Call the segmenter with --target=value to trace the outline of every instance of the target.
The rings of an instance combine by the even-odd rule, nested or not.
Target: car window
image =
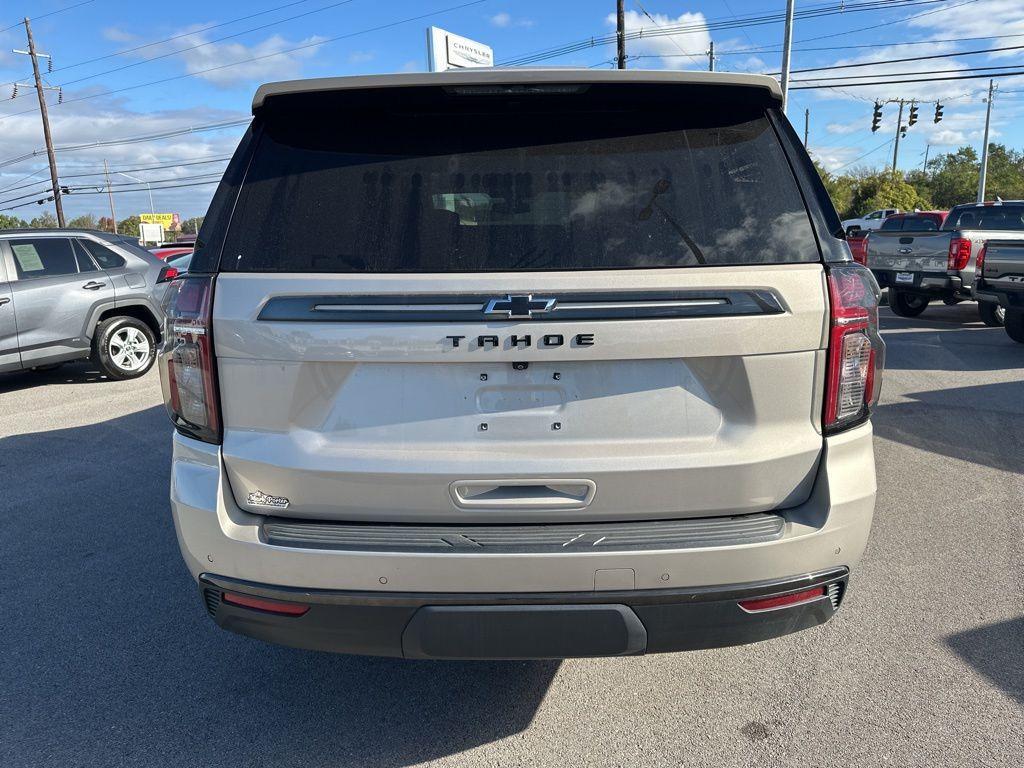
[[[884,213],[880,211],[876,211],[869,214],[864,218],[869,219],[880,219]]]
[[[98,271],[98,268],[86,250],[82,246],[81,242],[72,240],[72,244],[74,248],[77,263],[80,272],[85,272]]]
[[[903,229],[903,219],[889,217],[883,222],[880,228],[883,231],[891,231]]]
[[[1008,204],[988,206],[974,206],[964,209],[951,211],[942,228],[944,230],[963,229],[1024,231],[1024,205],[1018,204],[1009,205]]]
[[[107,247],[93,241],[81,238],[78,242],[89,252],[102,269],[111,269],[125,266],[125,260],[119,255]]]
[[[938,224],[935,218],[921,216],[923,217],[908,217],[903,220],[903,225],[902,229],[906,231],[934,231],[938,230]]]
[[[368,109],[339,125],[328,100],[308,115],[269,116],[240,193],[224,249],[232,257],[221,269],[243,271],[371,273],[623,269],[812,262],[820,259],[808,214],[779,141],[761,107],[720,104],[682,112],[623,106],[598,122],[587,108],[558,107],[550,102],[516,112],[475,104],[471,131],[448,112],[418,113],[412,133],[392,102],[387,117]]]
[[[12,250],[18,278],[22,280],[75,274],[79,272],[71,242],[68,238],[50,237],[48,238],[36,238],[12,239],[8,241]]]

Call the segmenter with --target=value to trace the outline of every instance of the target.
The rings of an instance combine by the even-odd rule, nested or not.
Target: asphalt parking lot
[[[922,317],[908,321],[883,312],[888,354],[883,399],[875,418],[879,497],[871,543],[841,612],[826,626],[761,644],[719,651],[607,660],[515,663],[434,663],[334,656],[280,648],[224,633],[207,618],[179,555],[167,503],[170,440],[155,371],[136,382],[106,382],[87,364],[68,365],[56,372],[0,376],[0,560],[3,578],[0,671],[0,766],[203,766],[402,766],[422,764],[480,766],[752,766],[1021,766],[1024,741],[1024,347],[977,322],[974,305],[932,306]]]

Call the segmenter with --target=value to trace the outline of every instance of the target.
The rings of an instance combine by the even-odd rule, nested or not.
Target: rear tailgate
[[[867,266],[875,271],[884,271],[902,273],[929,273],[946,275],[948,252],[951,233],[939,231],[911,232],[899,231],[879,231],[870,233],[867,243]]]
[[[801,501],[808,492],[823,442],[817,428],[821,392],[824,301],[823,272],[819,265],[618,273],[418,277],[329,277],[221,275],[216,292],[215,329],[225,427],[224,458],[237,499],[242,503],[257,489],[290,499],[287,515],[352,519],[437,521],[475,518],[484,510],[488,520],[609,519],[679,517],[759,511]],[[509,322],[373,321],[374,310],[354,310],[368,318],[337,320],[315,306],[362,306],[367,295],[435,314],[429,302],[481,305],[480,295],[502,297],[507,291],[594,305],[586,293],[599,291],[606,306],[679,305],[673,318]]]
[[[235,499],[244,509],[305,518],[401,522],[520,522],[676,518],[747,513],[797,504],[807,499],[822,451],[821,418],[827,311],[824,273],[808,216],[779,142],[763,112],[742,92],[730,107],[716,93],[708,109],[669,115],[662,97],[637,105],[634,96],[590,91],[508,109],[502,100],[467,101],[416,94],[359,102],[360,120],[319,132],[324,112],[341,108],[332,100],[292,102],[268,116],[234,214],[215,291],[214,330],[224,427],[223,458]]]

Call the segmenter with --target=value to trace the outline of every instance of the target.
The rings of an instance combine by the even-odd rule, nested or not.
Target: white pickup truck
[[[884,209],[873,211],[862,217],[844,220],[842,222],[843,230],[847,232],[862,230],[876,230],[880,228],[883,221],[889,216],[900,213],[900,209]]]

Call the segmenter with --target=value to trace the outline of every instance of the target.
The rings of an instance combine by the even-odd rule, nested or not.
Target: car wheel
[[[1006,311],[1003,307],[993,302],[982,301],[978,303],[979,317],[985,325],[991,327],[1003,327],[1004,325]]]
[[[1005,322],[1004,327],[1009,337],[1016,342],[1024,344],[1024,310],[1020,309],[1007,309],[1005,312]]]
[[[915,294],[910,294],[903,291],[890,290],[889,305],[894,314],[904,317],[916,317],[923,313],[928,306],[929,300],[927,297]]]
[[[93,341],[95,361],[109,378],[121,380],[136,378],[146,373],[152,366],[155,360],[156,344],[155,335],[147,325],[136,318],[123,316],[106,319],[97,326]]]

